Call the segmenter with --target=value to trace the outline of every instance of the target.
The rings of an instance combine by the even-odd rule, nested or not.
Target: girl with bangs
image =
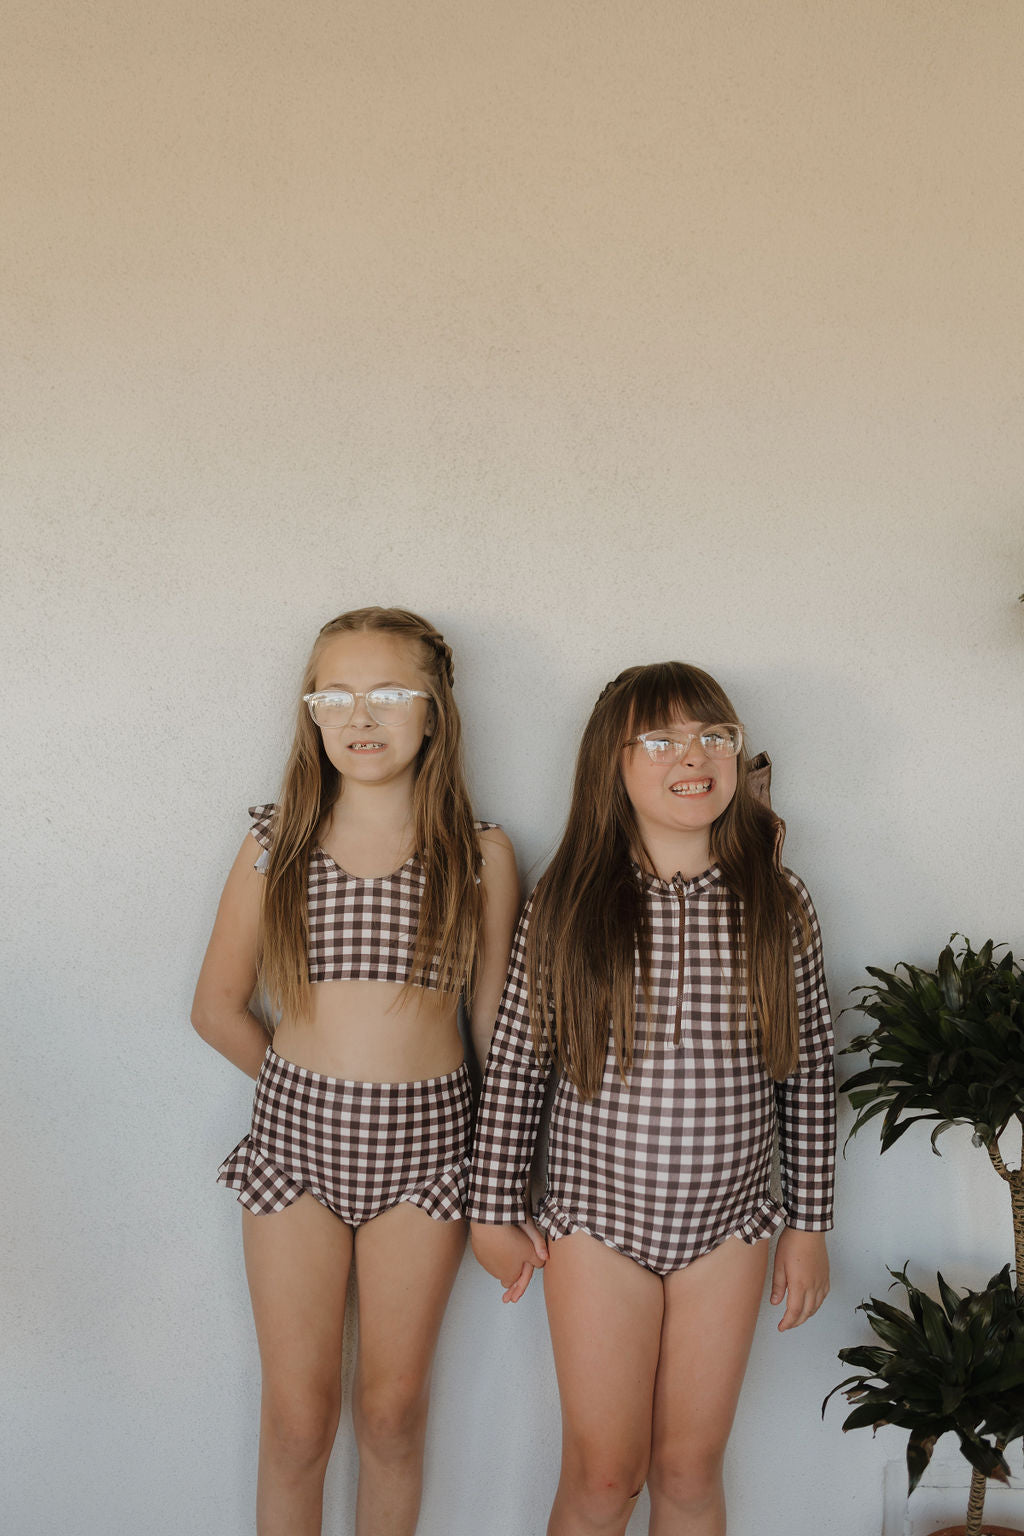
[[[781,865],[782,825],[758,793],[736,711],[714,678],[694,667],[675,662],[627,669],[603,690],[582,736],[565,835],[523,914],[491,1047],[477,1127],[469,1209],[475,1255],[515,1302],[541,1265],[563,1417],[562,1464],[547,1536],[620,1536],[645,1481],[651,1498],[651,1536],[725,1536],[723,1461],[763,1291],[770,1235],[780,1228],[771,1283],[772,1303],[787,1302],[779,1330],[795,1328],[817,1311],[829,1288],[824,1232],[831,1226],[835,1120],[832,1035],[817,919],[803,882]],[[527,1186],[545,1085],[553,1068],[558,1075],[549,1128],[546,1193],[532,1214]],[[771,1190],[772,1156],[776,1135],[781,1159],[782,1201]]]
[[[251,1129],[218,1174],[242,1204],[243,1248],[263,1370],[257,1511],[258,1536],[313,1536],[321,1531],[324,1477],[339,1420],[343,1323],[350,1268],[359,1279],[359,1341],[352,1409],[359,1455],[356,1536],[412,1536],[418,1518],[430,1367],[447,1299],[463,1252],[472,1093],[457,1021],[460,994],[466,998],[475,1050],[483,1062],[508,962],[519,888],[511,843],[493,823],[474,822],[463,775],[451,652],[436,628],[406,609],[367,608],[343,614],[322,627],[302,682],[294,740],[279,801],[251,808],[252,826],[228,878],[196,990],[192,1021],[205,1040],[257,1081]],[[250,1006],[255,992],[275,1026],[268,1030]]]

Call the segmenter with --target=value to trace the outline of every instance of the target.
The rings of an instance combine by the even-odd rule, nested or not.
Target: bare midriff
[[[415,987],[404,990],[398,983],[371,981],[327,981],[312,985],[312,1016],[308,1022],[283,1021],[274,1033],[273,1050],[281,1057],[318,1073],[354,1081],[401,1082],[428,1079],[456,1071],[463,1059],[463,1047],[457,1024],[457,999],[453,994]]]

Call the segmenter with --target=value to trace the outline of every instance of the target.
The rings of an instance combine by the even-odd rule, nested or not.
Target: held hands
[[[780,1332],[800,1326],[818,1310],[829,1292],[829,1266],[824,1233],[784,1227],[779,1237],[775,1252],[770,1299],[772,1305],[778,1305],[788,1293],[786,1310],[778,1326]]]
[[[470,1231],[474,1255],[487,1272],[500,1281],[504,1288],[503,1302],[517,1302],[526,1291],[535,1269],[543,1267],[547,1258],[547,1246],[544,1238],[530,1218],[522,1223],[499,1225],[472,1221]]]

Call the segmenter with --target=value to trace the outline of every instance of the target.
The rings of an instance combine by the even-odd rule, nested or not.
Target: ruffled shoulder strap
[[[474,830],[478,833],[488,830],[500,829],[500,824],[488,821],[474,820]],[[482,867],[486,865],[486,860],[478,850],[478,867]],[[481,883],[479,875],[476,875],[476,883],[479,885]]]
[[[253,823],[251,830],[253,836],[264,850],[269,850],[272,845],[272,824],[277,812],[277,805],[272,803],[248,807],[248,813]]]

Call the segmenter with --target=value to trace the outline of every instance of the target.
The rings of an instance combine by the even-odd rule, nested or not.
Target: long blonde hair
[[[738,716],[724,691],[708,673],[678,661],[626,669],[603,689],[582,735],[565,834],[534,894],[526,954],[531,1029],[537,1054],[551,1054],[585,1100],[597,1094],[604,1073],[610,1020],[618,1068],[624,1079],[633,1067],[637,980],[647,1003],[651,992],[650,932],[643,887],[633,868],[634,858],[653,873],[620,772],[621,751],[629,738],[677,715],[706,722],[738,723]],[[757,798],[748,779],[748,758],[744,749],[737,760],[737,791],[710,830],[711,859],[721,867],[728,896],[731,945],[741,964],[734,969],[734,1000],[740,979],[746,980],[746,1025],[772,1078],[783,1081],[798,1064],[799,1026],[793,954],[794,932],[806,946],[810,931],[799,900],[779,861],[785,825]]]
[[[452,692],[454,670],[451,650],[437,629],[413,612],[398,608],[369,607],[343,613],[323,626],[314,645],[300,685],[295,732],[272,830],[272,842],[260,916],[257,959],[258,983],[271,1008],[282,1017],[303,1020],[311,1015],[311,994],[308,969],[309,924],[307,894],[309,863],[321,828],[343,788],[342,777],[326,755],[319,732],[300,696],[313,690],[322,646],[337,634],[380,631],[408,642],[429,681],[433,727],[420,748],[413,793],[415,851],[423,867],[424,881],[416,944],[406,988],[424,983],[435,963],[438,989],[449,991],[471,990],[479,944],[482,905],[477,876],[479,860],[476,833],[463,771],[461,722]]]

